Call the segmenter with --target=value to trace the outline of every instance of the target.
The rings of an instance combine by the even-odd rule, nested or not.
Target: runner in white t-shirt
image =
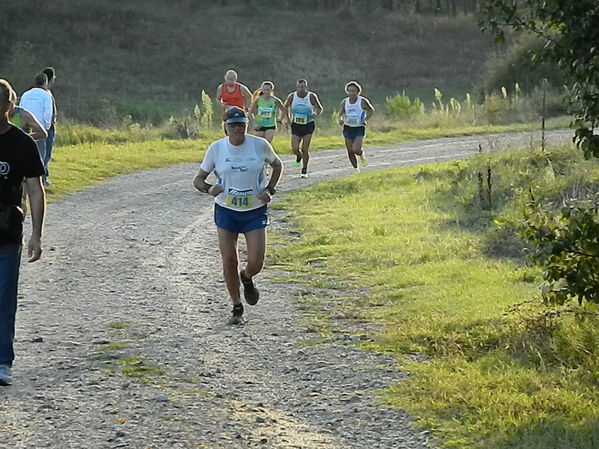
[[[265,139],[247,134],[247,116],[242,109],[234,107],[227,112],[226,119],[227,137],[214,142],[209,147],[201,164],[198,175],[194,179],[194,186],[200,191],[215,196],[215,217],[225,280],[233,305],[233,312],[229,324],[238,324],[242,323],[243,307],[240,298],[240,280],[244,287],[244,296],[247,304],[254,305],[259,301],[259,290],[254,286],[252,278],[261,271],[264,262],[266,242],[266,227],[268,223],[267,204],[276,192],[275,188],[281,176],[283,167],[282,162]],[[240,233],[245,235],[247,250],[247,263],[245,268],[238,272],[238,237]],[[213,185],[206,183],[206,178],[213,172],[217,182]],[[267,180],[266,165],[272,167],[271,180]]]

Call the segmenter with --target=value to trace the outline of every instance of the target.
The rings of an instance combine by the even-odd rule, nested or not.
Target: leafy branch
[[[505,28],[529,31],[545,39],[546,44],[542,52],[534,57],[539,61],[553,63],[562,70],[567,80],[566,86],[570,99],[570,109],[574,118],[571,125],[575,132],[573,140],[583,152],[586,158],[599,157],[599,136],[594,133],[599,120],[599,43],[599,2],[594,0],[488,0],[483,9],[480,24],[483,29],[495,34],[496,42],[505,42]]]

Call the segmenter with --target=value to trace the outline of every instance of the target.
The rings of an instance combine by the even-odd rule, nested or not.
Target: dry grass
[[[359,79],[367,89],[367,94],[382,101],[385,95],[405,89],[412,95],[421,94],[419,89],[432,86],[467,90],[492,47],[489,37],[481,34],[473,17],[446,18],[394,15],[371,11],[357,17],[327,12],[269,10],[266,16],[261,9],[228,8],[225,29],[223,29],[223,7],[202,5],[198,2],[179,0],[173,3],[150,0],[141,8],[132,0],[115,3],[90,0],[77,7],[67,0],[46,3],[31,0],[3,5],[3,15],[19,25],[19,33],[8,32],[8,24],[0,27],[14,39],[0,42],[0,76],[9,78],[20,92],[28,87],[35,72],[48,63],[55,66],[59,76],[55,91],[62,111],[77,121],[110,120],[129,114],[137,121],[150,120],[156,122],[195,104],[202,88],[212,96],[226,69],[233,67],[238,69],[242,81],[255,89],[263,79],[273,79],[281,96],[292,90],[297,77],[306,77],[325,100],[328,108],[336,108],[343,95],[343,84],[350,79]]]

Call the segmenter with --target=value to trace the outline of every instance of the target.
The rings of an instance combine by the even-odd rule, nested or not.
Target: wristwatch
[[[267,191],[268,191],[271,196],[275,194],[276,193],[276,189],[274,187],[268,186],[264,189]]]
[[[200,189],[199,190],[200,192],[205,193],[207,194],[209,191],[212,186],[213,188],[213,185],[208,183],[204,182],[204,186]]]

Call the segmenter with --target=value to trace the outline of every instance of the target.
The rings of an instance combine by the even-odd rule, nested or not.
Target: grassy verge
[[[280,207],[288,210],[301,237],[293,244],[276,247],[272,262],[294,272],[293,278],[324,290],[309,297],[309,308],[322,303],[321,321],[333,308],[337,314],[381,325],[382,330],[367,347],[397,355],[403,369],[413,374],[407,380],[382,393],[383,402],[411,411],[419,426],[432,430],[445,447],[460,449],[539,448],[595,448],[599,443],[599,320],[594,311],[573,307],[550,309],[541,304],[538,291],[539,273],[516,256],[519,243],[508,226],[498,227],[493,222],[516,218],[523,193],[531,187],[540,199],[554,201],[571,190],[599,183],[598,163],[582,161],[578,153],[566,148],[546,154],[539,151],[513,152],[420,168],[414,167],[367,174],[328,183],[291,195]],[[494,176],[494,211],[481,211],[476,204],[476,172],[491,164]]]
[[[56,186],[52,189],[52,200],[90,185],[101,183],[107,178],[142,170],[163,167],[180,163],[199,162],[210,142],[222,137],[222,132],[215,130],[206,131],[199,139],[185,140],[163,139],[158,130],[104,130],[86,126],[68,125],[58,129],[58,144],[53,152],[53,160],[50,166],[52,183]],[[429,138],[458,136],[473,134],[535,129],[531,125],[491,126],[431,128],[418,128],[394,129],[388,132],[372,132],[367,139],[367,145],[388,145]],[[335,131],[327,130],[321,135],[315,135],[311,148],[316,151],[343,147],[343,138]],[[280,155],[290,154],[288,134],[281,132],[274,141],[274,147]]]
[[[88,186],[101,183],[108,178],[137,171],[168,166],[175,164],[201,160],[204,149],[199,142],[195,142],[168,140],[152,140],[148,141],[118,144],[102,143],[92,143],[64,146],[55,148],[53,152],[53,160],[50,165],[50,179],[53,184],[51,199],[57,199],[68,193],[76,191]]]

